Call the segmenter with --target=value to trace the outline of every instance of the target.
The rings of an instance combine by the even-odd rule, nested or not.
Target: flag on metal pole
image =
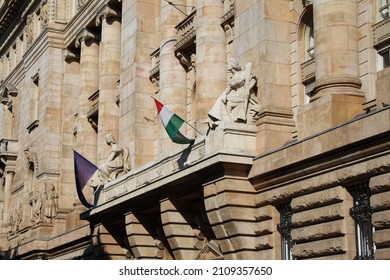
[[[88,208],[94,207],[94,205],[88,202],[85,197],[82,191],[83,189],[86,185],[88,181],[96,171],[99,168],[75,151],[74,152],[74,167],[76,186],[78,196],[82,204]]]
[[[152,97],[154,99],[159,115],[164,127],[172,141],[178,144],[193,144],[195,140],[195,139],[187,137],[180,132],[180,128],[185,121],[177,115],[170,110],[170,109],[154,98]]]

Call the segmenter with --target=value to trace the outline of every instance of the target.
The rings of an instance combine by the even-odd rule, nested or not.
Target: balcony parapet
[[[373,25],[373,43],[374,47],[379,48],[381,48],[383,44],[385,44],[390,43],[390,17],[377,23]]]
[[[175,50],[186,48],[194,43],[195,37],[195,32],[194,19],[196,14],[196,10],[193,11],[193,12],[189,14],[186,18],[177,25],[175,27],[177,31],[177,42],[175,46]]]

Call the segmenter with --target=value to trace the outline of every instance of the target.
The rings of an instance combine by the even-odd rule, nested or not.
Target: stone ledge
[[[289,144],[273,151],[264,154],[254,159],[252,168],[249,175],[250,180],[257,190],[309,174],[322,171],[333,166],[341,166],[346,162],[350,162],[354,159],[364,158],[365,154],[364,149],[370,150],[371,156],[376,153],[382,153],[388,148],[379,145],[389,145],[374,142],[384,141],[390,137],[390,107],[357,117],[353,120],[298,141]],[[367,144],[369,140],[372,142],[369,146]],[[343,159],[343,155],[348,156]],[[312,162],[316,162],[315,166]]]

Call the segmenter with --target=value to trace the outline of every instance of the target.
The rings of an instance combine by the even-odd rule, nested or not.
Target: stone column
[[[159,95],[160,101],[175,113],[185,120],[186,116],[186,72],[175,55],[175,44],[177,43],[177,39],[175,26],[184,19],[184,14],[174,7],[165,1],[161,1],[160,36],[160,88]],[[159,138],[159,156],[168,153],[174,149],[177,149],[179,146],[171,141],[162,124],[159,129],[160,133]],[[175,1],[175,6],[181,8],[181,5],[185,5],[185,0]]]
[[[362,105],[365,101],[364,94],[360,89],[361,83],[359,76],[358,39],[358,13],[356,0],[343,0],[335,1],[313,0],[315,52],[316,85],[314,89],[314,95],[311,100],[311,103],[299,110],[297,121],[298,138],[303,138],[312,134],[329,128],[351,119],[362,111]]]
[[[6,225],[8,223],[9,215],[10,211],[12,211],[11,189],[12,187],[15,174],[15,172],[13,168],[12,169],[6,168],[4,174],[5,172],[5,178],[4,197],[4,205],[3,220]]]
[[[119,90],[118,83],[120,75],[121,47],[121,27],[120,14],[116,11],[108,6],[106,6],[98,15],[96,21],[97,26],[101,25],[100,59],[99,76],[99,113],[98,117],[99,121],[98,131],[97,156],[98,163],[100,163],[107,159],[110,148],[105,142],[105,138],[107,134],[112,134],[118,142],[119,138],[118,132],[119,130],[119,108],[116,102],[119,95]]]
[[[226,86],[227,74],[227,67],[226,69],[227,59],[226,40],[225,33],[221,25],[221,18],[224,12],[223,1],[207,0],[196,0],[196,16],[195,20],[196,28],[196,49],[197,53],[196,60],[196,86],[197,102],[196,106],[197,110],[197,114],[196,119],[199,124],[208,118],[207,114],[218,97],[224,90]],[[203,124],[203,127],[198,126],[203,133],[207,130],[207,124]]]
[[[77,142],[78,152],[92,162],[96,164],[97,152],[96,154],[97,138],[96,133],[88,119],[87,114],[90,109],[88,98],[99,89],[99,44],[97,36],[86,29],[83,29],[76,38],[76,48],[81,48],[80,55],[80,93],[78,99],[78,105],[79,109],[77,119]]]

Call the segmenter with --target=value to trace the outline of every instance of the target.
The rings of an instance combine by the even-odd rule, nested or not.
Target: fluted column
[[[226,42],[225,33],[221,25],[221,18],[224,12],[223,1],[207,0],[196,0],[196,17],[195,21],[196,27],[196,48],[197,52],[196,61],[196,73],[197,115],[196,117],[198,124],[207,119],[207,114],[218,97],[224,90],[226,86],[227,72],[226,64],[227,64]],[[208,125],[204,125],[201,130],[206,131]]]
[[[99,89],[99,44],[97,36],[86,29],[83,29],[76,38],[76,48],[81,47],[80,56],[80,93],[78,99],[78,105],[79,109],[77,119],[77,142],[78,152],[92,162],[96,164],[97,152],[96,154],[97,138],[96,133],[88,119],[87,113],[90,110],[88,98]]]
[[[104,161],[108,156],[110,147],[105,142],[105,138],[107,134],[112,134],[118,142],[119,137],[118,133],[119,129],[119,108],[116,102],[119,94],[118,82],[120,75],[121,45],[121,28],[120,13],[106,5],[105,8],[98,14],[96,21],[96,25],[101,25],[100,59],[99,76],[99,119],[98,134],[97,157],[98,163]]]
[[[175,44],[177,43],[177,39],[175,26],[184,19],[184,14],[174,7],[182,8],[186,4],[184,0],[180,0],[175,2],[175,6],[170,5],[167,1],[161,1],[160,36],[160,85],[159,97],[162,103],[182,118],[186,120],[186,72],[175,55]],[[159,156],[168,153],[173,149],[177,149],[178,145],[172,142],[164,129],[162,125],[160,127]]]

